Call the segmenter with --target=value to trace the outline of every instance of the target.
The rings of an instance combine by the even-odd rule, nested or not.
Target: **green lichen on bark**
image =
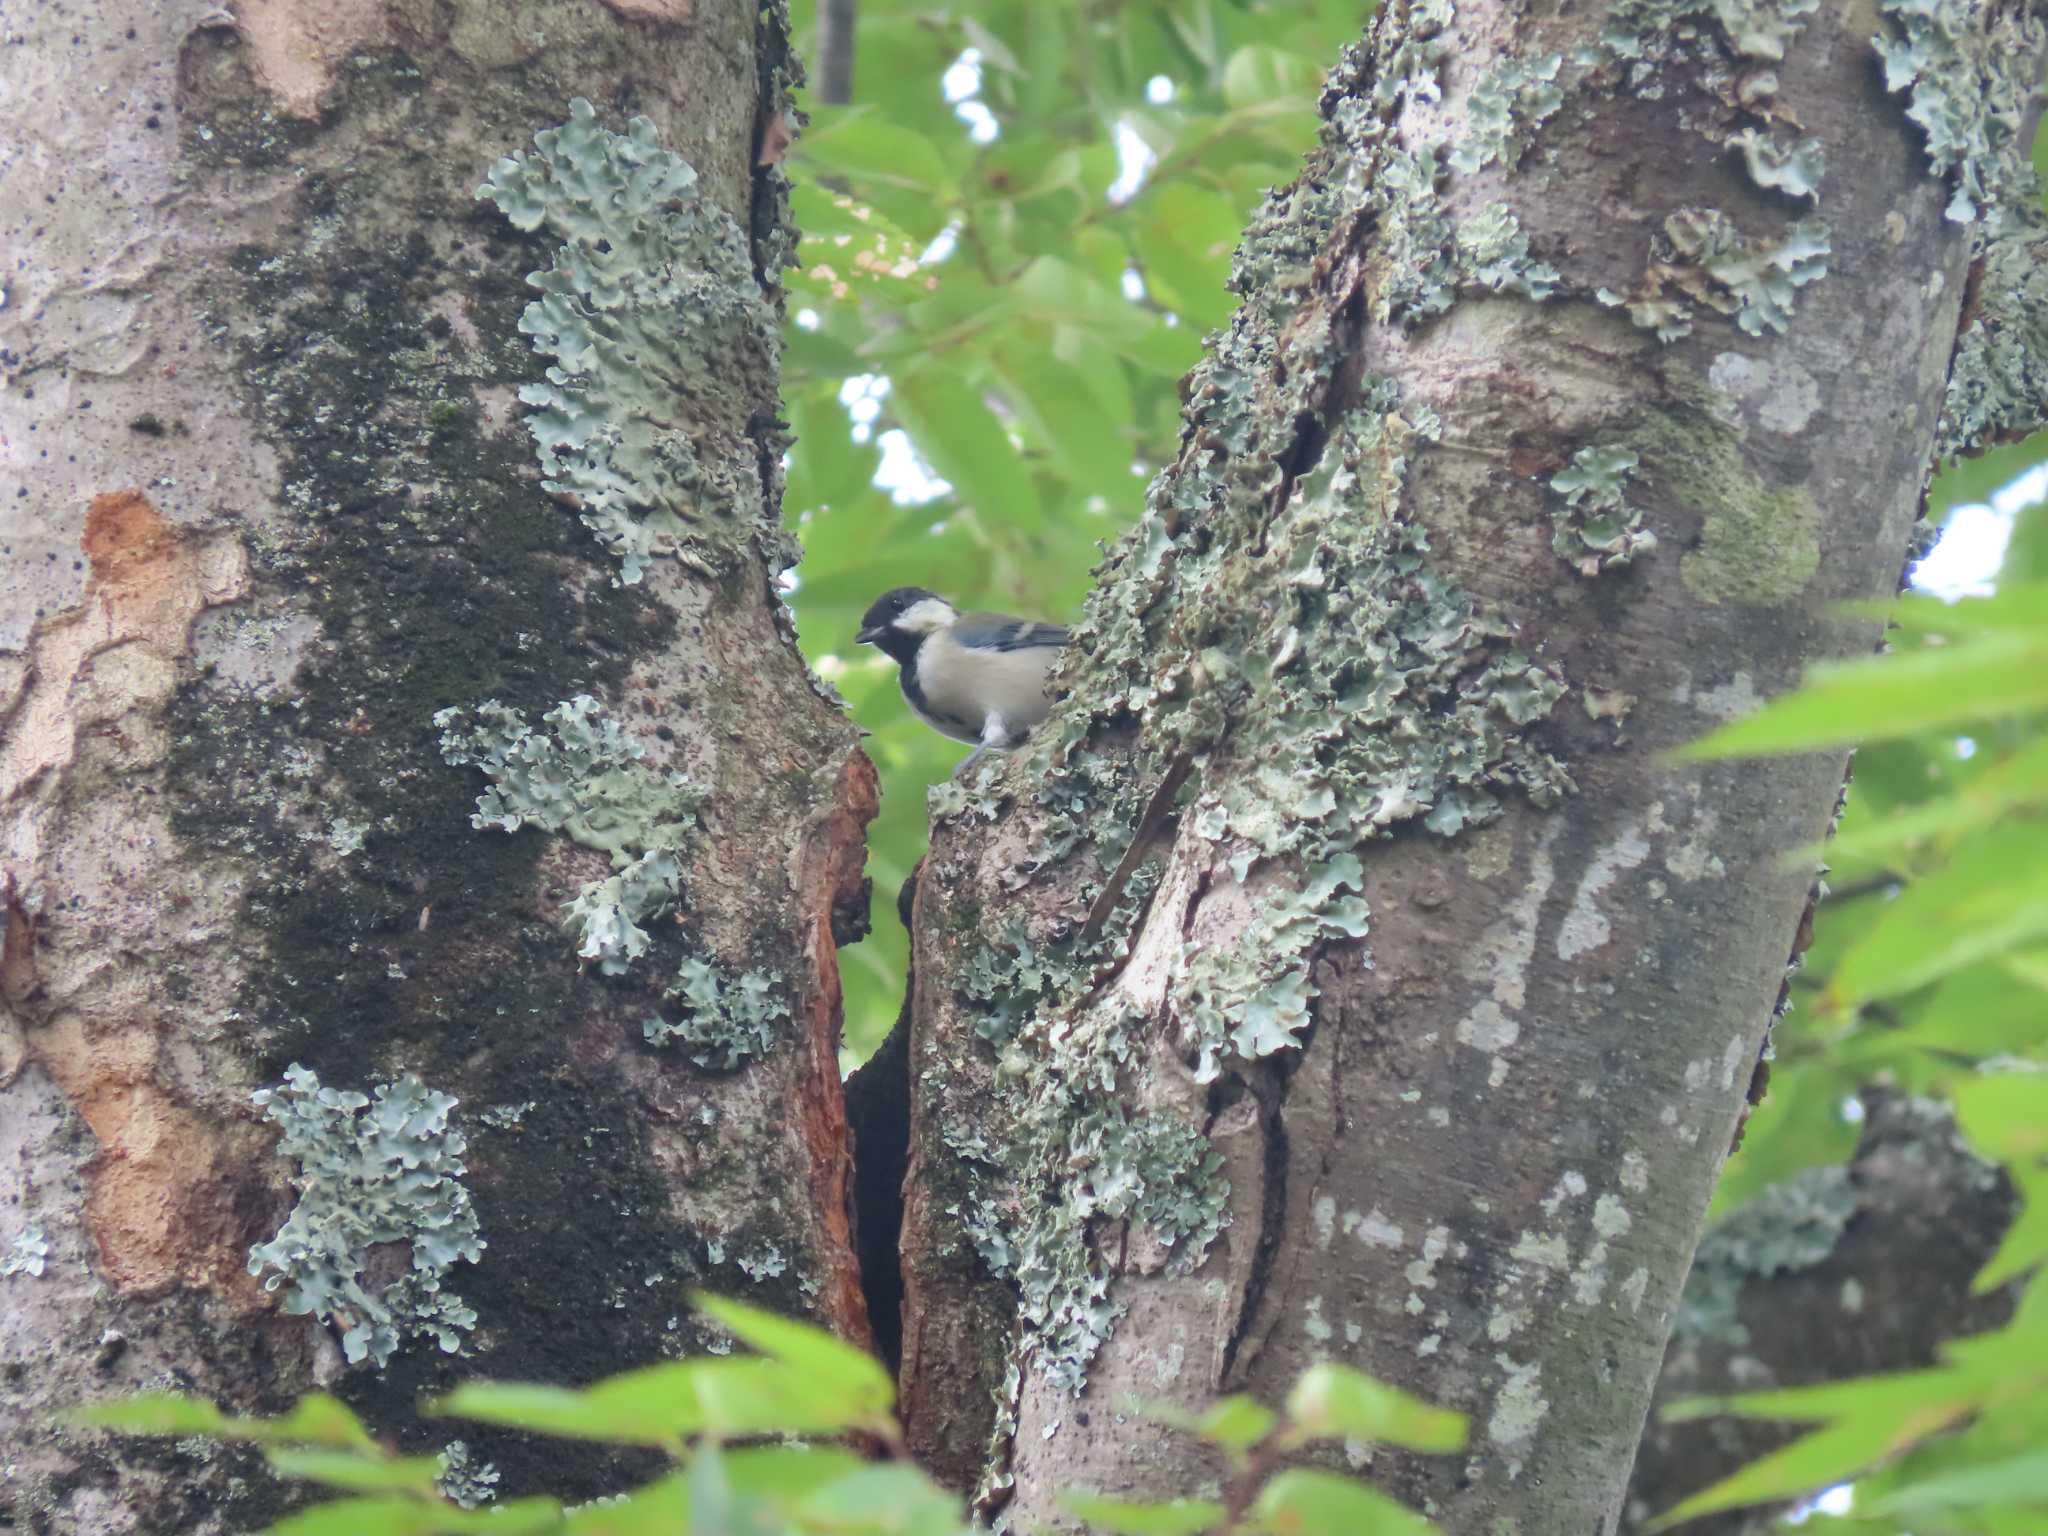
[[[779,355],[778,315],[762,289],[747,236],[732,218],[697,194],[695,169],[660,145],[653,122],[635,117],[622,135],[600,126],[590,102],[576,99],[568,123],[535,135],[536,150],[500,159],[476,194],[492,201],[515,227],[560,238],[553,266],[529,279],[543,294],[529,305],[519,325],[538,352],[554,360],[542,379],[520,389],[549,492],[568,499],[603,546],[620,560],[620,581],[638,583],[650,560],[666,553],[715,574],[731,569],[744,536],[756,532],[761,496],[732,471],[729,444],[695,442],[688,428],[670,419],[678,394],[710,393],[721,379],[773,376]]]
[[[779,1036],[781,1022],[789,1017],[788,1003],[776,993],[778,978],[758,969],[731,978],[704,960],[686,957],[665,997],[681,1003],[681,1019],[675,1023],[657,1015],[647,1020],[642,1031],[647,1042],[658,1047],[676,1044],[699,1066],[727,1072],[768,1053]]]
[[[1768,1187],[1705,1234],[1698,1246],[1673,1323],[1673,1337],[1680,1342],[1711,1342],[1738,1349],[1749,1340],[1738,1311],[1742,1288],[1751,1280],[1810,1269],[1828,1259],[1855,1212],[1858,1202],[1847,1168],[1839,1165],[1809,1169]]]
[[[1655,330],[1660,340],[1669,342],[1691,334],[1698,304],[1729,317],[1747,334],[1782,333],[1789,327],[1796,291],[1826,275],[1831,236],[1828,225],[1812,218],[1788,225],[1774,239],[1748,237],[1727,215],[1715,209],[1683,208],[1665,219],[1662,232],[1663,248],[1636,288],[1626,295],[1603,289],[1596,295],[1602,303],[1625,308],[1639,327]]]
[[[2048,422],[2048,218],[2036,210],[1984,244],[1978,292],[1980,301],[1957,343],[1937,437],[1937,454],[1947,456],[2022,437]]]
[[[1682,91],[1698,98],[1699,110],[1681,109],[1681,119],[1716,149],[1738,153],[1753,184],[1769,192],[1818,202],[1825,158],[1817,138],[1781,138],[1779,128],[1798,119],[1778,104],[1777,63],[1818,6],[1818,0],[1616,0],[1606,11],[1599,43],[1574,61],[1597,76],[1618,76],[1625,90],[1652,100]],[[1831,230],[1816,217],[1793,221],[1772,234],[1746,231],[1720,209],[1688,208],[1668,217],[1641,276],[1627,292],[1602,288],[1596,296],[1666,343],[1691,335],[1699,306],[1727,315],[1749,334],[1782,333],[1790,322],[1795,290],[1825,276]]]
[[[1712,65],[1720,56],[1720,48],[1741,59],[1776,63],[1784,59],[1788,43],[1818,8],[1820,0],[1617,0],[1608,7],[1599,40],[1608,57],[1658,67],[1678,57]],[[1638,90],[1653,76],[1646,69],[1632,76]]]
[[[1117,1315],[1094,1232],[1104,1218],[1147,1226],[1178,1262],[1198,1263],[1222,1212],[1220,1170],[1195,1124],[1205,1086],[1301,1045],[1317,996],[1309,964],[1326,945],[1363,943],[1371,920],[1361,893],[1372,844],[1408,832],[1449,836],[1497,815],[1507,794],[1552,804],[1572,787],[1568,773],[1530,734],[1564,693],[1563,681],[1432,564],[1429,535],[1404,505],[1408,466],[1440,433],[1437,416],[1381,378],[1343,379],[1332,305],[1315,294],[1331,249],[1363,218],[1372,222],[1373,301],[1383,319],[1403,325],[1440,310],[1458,285],[1531,288],[1538,280],[1505,207],[1459,223],[1435,199],[1444,147],[1397,144],[1386,114],[1434,98],[1446,7],[1414,6],[1412,28],[1384,27],[1378,60],[1349,52],[1326,93],[1324,141],[1300,183],[1272,195],[1247,229],[1232,281],[1248,301],[1188,382],[1188,427],[1177,463],[1153,481],[1144,518],[1110,556],[1068,654],[1085,660],[1087,686],[1056,705],[1021,773],[1034,840],[1005,880],[1022,884],[1058,865],[1074,883],[1063,917],[1019,921],[998,943],[972,946],[953,978],[994,1061],[992,1094],[936,1077],[928,1085],[947,1147],[971,1175],[958,1205],[984,1258],[1025,1297],[1021,1360],[1052,1385],[1074,1391]],[[1182,853],[1245,889],[1253,929],[1228,945],[1188,946],[1166,983],[1179,1075],[1150,1066],[1138,1022],[1101,990],[1164,875],[1155,860],[1117,869],[1155,810],[1179,812]],[[1161,1125],[1128,1102],[1169,1077],[1187,1085],[1194,1101]],[[1081,913],[1115,901],[1098,934]],[[1131,1197],[1102,1201],[1103,1181]]]
[[[1418,141],[1395,129],[1397,118],[1410,103],[1429,106],[1442,100],[1441,67],[1452,51],[1447,33],[1454,12],[1448,0],[1404,0],[1397,23],[1385,27],[1369,90],[1327,96],[1321,146],[1342,168],[1325,179],[1306,177],[1268,202],[1248,229],[1238,257],[1238,269],[1255,280],[1233,284],[1248,297],[1276,297],[1283,305],[1315,248],[1303,235],[1363,217],[1373,224],[1374,318],[1412,328],[1448,311],[1462,288],[1516,293],[1540,302],[1560,281],[1556,269],[1535,258],[1515,214],[1498,199],[1462,220],[1442,195],[1452,167],[1476,169],[1519,148],[1516,128],[1532,129],[1557,109],[1557,92],[1550,82],[1560,61],[1537,60],[1484,79],[1470,134],[1456,140],[1439,131]]]
[[[2041,187],[2029,153],[2028,128],[2040,83],[2034,77],[2048,27],[2037,6],[1993,5],[1985,0],[1881,0],[1887,25],[1872,44],[1883,61],[1886,89],[1910,95],[1906,114],[1921,133],[1930,170],[1952,188],[1945,216],[1971,226],[1973,253],[1981,264],[1976,306],[1965,314],[1937,436],[1937,455],[1947,456],[2022,436],[2048,420],[2048,236]]]
[[[298,1203],[277,1236],[250,1249],[249,1273],[267,1276],[266,1290],[289,1284],[283,1309],[340,1325],[343,1354],[353,1364],[368,1358],[382,1368],[409,1335],[432,1338],[444,1352],[455,1353],[478,1318],[443,1282],[454,1262],[478,1262],[485,1246],[463,1177],[465,1139],[448,1125],[455,1098],[426,1088],[411,1075],[376,1086],[372,1096],[322,1086],[316,1073],[294,1063],[280,1087],[258,1091],[252,1100],[283,1132],[281,1151],[297,1163]],[[410,1256],[405,1270],[394,1278],[375,1279],[374,1248],[402,1244]]]
[[[1090,1235],[1099,1223],[1128,1223],[1139,1246],[1156,1245],[1179,1272],[1197,1267],[1223,1225],[1229,1186],[1203,1132],[1186,1117],[1159,1110],[1133,1112],[1124,1101],[1134,1076],[1143,1023],[1108,1007],[1070,1012],[1057,1005],[1086,987],[1089,976],[1126,955],[1129,937],[1159,876],[1156,862],[1137,869],[1098,936],[1076,928],[1036,943],[1021,923],[977,948],[959,977],[959,989],[979,1017],[977,1032],[1001,1053],[996,1069],[1009,1090],[996,1105],[975,1114],[948,1100],[948,1085],[936,1083],[946,1144],[968,1175],[955,1209],[969,1242],[992,1271],[1017,1287],[1024,1330],[1022,1357],[1064,1390],[1079,1392],[1088,1365],[1123,1309],[1110,1295],[1110,1268],[1098,1257]]]
[[[1657,549],[1656,535],[1642,526],[1642,511],[1627,504],[1626,488],[1641,460],[1633,449],[1618,445],[1597,445],[1577,450],[1570,465],[1550,478],[1548,487],[1562,499],[1564,512],[1554,519],[1553,550],[1584,576],[1628,564],[1637,556]]]
[[[1954,187],[1946,217],[1965,224],[1982,218],[1994,225],[2038,199],[2025,136],[2029,110],[2040,84],[2035,77],[2046,25],[2035,7],[1991,4],[1988,0],[1880,0],[1888,25],[1872,43],[1882,60],[1887,90],[1911,92],[1906,116],[1921,129],[1930,168]]]
[[[615,873],[585,884],[564,910],[565,923],[579,936],[577,953],[607,974],[623,974],[648,950],[649,936],[641,924],[673,908],[681,897],[681,857],[705,795],[680,772],[661,773],[642,762],[646,750],[590,695],[578,695],[544,714],[545,733],[534,730],[519,712],[490,699],[468,711],[453,706],[434,715],[443,757],[452,765],[477,765],[492,783],[478,799],[472,826],[513,832],[529,825],[610,855]]]
[[[1465,105],[1471,129],[1448,156],[1453,169],[1469,175],[1498,160],[1511,167],[1520,154],[1528,131],[1548,120],[1563,103],[1564,93],[1557,83],[1563,63],[1562,56],[1554,53],[1532,57],[1509,56],[1494,61],[1475,83]]]
[[[1819,567],[1821,514],[1811,494],[1802,483],[1771,488],[1746,462],[1741,433],[1704,407],[1675,406],[1646,415],[1628,429],[1627,440],[1641,452],[1644,476],[1661,494],[1701,515],[1700,540],[1680,558],[1681,577],[1688,590],[1704,602],[1761,605],[1783,602],[1803,591]]]

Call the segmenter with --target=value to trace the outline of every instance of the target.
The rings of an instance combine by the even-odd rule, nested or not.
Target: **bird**
[[[960,766],[963,770],[987,751],[1014,751],[1051,709],[1045,681],[1069,634],[1065,626],[993,613],[959,613],[948,601],[925,588],[908,586],[885,591],[867,610],[855,640],[875,646],[898,663],[901,688],[910,708],[923,722],[949,738],[975,744],[975,750]]]

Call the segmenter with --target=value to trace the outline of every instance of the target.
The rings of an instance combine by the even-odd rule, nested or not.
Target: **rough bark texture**
[[[1134,1399],[1196,1407],[1229,1390],[1277,1401],[1309,1362],[1336,1357],[1471,1415],[1465,1455],[1369,1457],[1371,1475],[1460,1533],[1578,1536],[1617,1529],[1629,1468],[1703,1214],[1757,1064],[1810,882],[1781,853],[1824,835],[1842,783],[1843,755],[1692,768],[1663,756],[1829,657],[1869,651],[1878,627],[1829,617],[1832,604],[1894,591],[1940,405],[1970,248],[1873,53],[1878,6],[1576,6],[1390,3],[1326,90],[1324,147],[1252,224],[1237,267],[1246,304],[1190,381],[1182,456],[1154,485],[1144,526],[1111,558],[1070,655],[1067,696],[1023,760],[947,795],[916,903],[911,1165],[905,1221],[904,1401],[919,1452],[1023,1528],[1058,1523],[1057,1489],[1178,1494],[1215,1486],[1219,1469],[1197,1444],[1130,1411]],[[1825,148],[1817,206],[1754,137]],[[1760,289],[1736,269],[1771,252],[1798,281]]]
[[[1946,1108],[1923,1099],[1875,1095],[1854,1161],[1798,1175],[1710,1230],[1700,1247],[1656,1388],[1656,1406],[1687,1397],[1810,1384],[1930,1366],[1941,1340],[2002,1326],[2014,1306],[2013,1288],[1973,1297],[1971,1280],[1995,1251],[2015,1208],[2012,1188],[2000,1170],[1970,1153]],[[1802,1427],[1731,1418],[1664,1424],[1653,1413],[1637,1455],[1622,1529],[1637,1532],[1659,1513],[1798,1436]],[[1704,1517],[1688,1528],[1689,1536],[1758,1536],[1774,1527],[1781,1508],[1764,1507]]]
[[[52,1417],[82,1400],[166,1384],[269,1410],[318,1381],[426,1449],[412,1401],[460,1374],[581,1381],[712,1342],[689,1316],[686,1287],[727,1290],[867,1336],[850,1239],[833,931],[857,912],[874,777],[840,711],[812,688],[773,585],[783,552],[774,334],[787,232],[780,172],[756,153],[791,108],[779,6],[354,0],[322,6],[85,0],[10,8],[0,60],[9,268],[0,320],[0,544],[11,580],[0,636],[0,893],[7,907],[0,1019],[0,1235],[35,1228],[50,1249],[44,1272],[0,1278],[0,1524],[25,1531],[243,1531],[263,1525],[285,1496],[250,1457],[63,1432]],[[494,164],[567,118],[582,95],[607,133],[649,116],[649,154],[682,156],[699,177],[682,206],[735,269],[680,274],[748,321],[658,379],[650,431],[689,495],[658,504],[673,531],[637,585],[577,519],[589,498],[549,496],[517,393],[553,363],[519,327],[563,235],[523,232],[476,190]],[[484,1251],[444,1279],[477,1315],[457,1357],[411,1336],[385,1366],[345,1363],[328,1326],[283,1312],[248,1263],[292,1211],[294,1167],[251,1102],[296,1062],[346,1091],[411,1074],[453,1097]],[[562,905],[611,871],[600,823],[573,836],[471,825],[486,774],[445,760],[433,716],[497,698],[528,719],[587,692],[658,770],[685,772],[703,796],[679,848],[679,896],[623,975],[580,966]],[[765,977],[773,1044],[731,1072],[642,1041],[644,1020],[692,1015],[663,989],[687,960],[714,985]],[[608,1492],[634,1470],[562,1447],[471,1433],[505,1491]]]

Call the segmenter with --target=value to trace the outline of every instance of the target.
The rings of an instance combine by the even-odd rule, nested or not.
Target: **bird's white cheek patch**
[[[950,625],[957,615],[950,605],[937,598],[924,598],[905,609],[896,622],[896,627],[912,633],[930,633]]]

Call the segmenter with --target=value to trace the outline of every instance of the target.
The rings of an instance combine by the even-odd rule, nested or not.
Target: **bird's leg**
[[[1008,751],[1016,744],[1012,741],[1005,719],[998,710],[986,713],[979,743],[956,768],[953,775],[955,779],[961,778],[987,753]]]

